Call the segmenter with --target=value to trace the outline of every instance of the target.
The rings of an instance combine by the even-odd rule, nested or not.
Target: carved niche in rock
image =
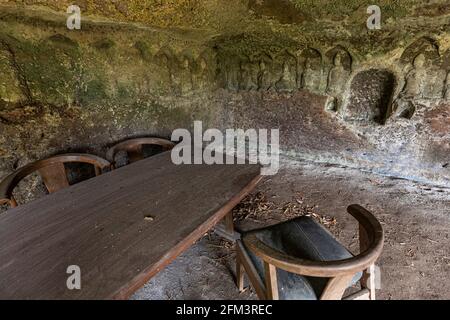
[[[444,85],[446,77],[446,72],[441,61],[439,53],[439,48],[436,42],[429,38],[424,37],[417,40],[405,49],[400,60],[405,66],[405,83],[400,95],[401,98],[410,99],[441,99],[444,95]]]
[[[414,60],[419,54],[423,54],[427,60],[433,60],[436,65],[439,61],[439,48],[435,40],[431,38],[426,37],[422,37],[411,44],[405,49],[400,58],[400,62],[405,65],[409,64],[414,61]]]
[[[210,67],[213,63],[214,58],[210,52],[205,51],[200,54],[194,49],[185,50],[175,55],[173,51],[167,48],[163,48],[155,57],[155,62],[164,70],[162,80],[163,83],[169,81],[172,91],[177,94],[182,95],[188,95],[192,94],[196,91],[208,88],[215,79],[214,69]],[[236,88],[239,83],[239,73],[225,72],[223,80]],[[234,74],[233,79],[229,76]],[[227,71],[232,71],[235,69],[231,69]]]
[[[238,56],[234,55],[222,55],[217,58],[218,59],[217,64],[218,68],[217,72],[218,76],[218,80],[220,83],[220,87],[225,88],[231,90],[238,91],[239,87],[241,74],[240,69],[240,61]]]
[[[431,64],[427,70],[427,75],[426,80],[423,87],[423,97],[429,99],[440,99],[444,97],[445,90],[446,72],[439,65],[435,65]]]
[[[348,103],[343,108],[342,113],[344,120],[350,121],[367,122],[375,122],[381,124],[387,119],[396,83],[395,77],[389,70],[370,69],[361,72],[355,75],[351,83],[350,90],[350,95]]]
[[[173,52],[170,48],[165,47],[160,49],[154,57],[156,65],[163,71],[159,73],[160,85],[162,87],[168,86],[166,85],[169,84],[172,90],[176,89],[177,81],[175,76],[178,70],[178,62],[176,57]]]
[[[176,55],[170,48],[165,47],[159,50],[159,52],[154,56],[154,61],[158,67],[162,70],[159,76],[161,87],[167,87],[168,83],[173,93],[181,95],[188,95],[197,90],[201,90],[207,88],[213,80],[215,75],[211,74],[212,70],[210,67],[212,58],[206,51],[200,54],[194,50],[188,49]],[[224,73],[228,78],[224,77],[223,81],[229,81],[231,82],[229,78],[231,73]],[[237,85],[238,82],[237,73],[235,78],[233,85]]]
[[[258,53],[252,56],[224,55],[217,62],[218,68],[217,73],[219,82],[221,87],[231,90],[240,90],[247,91],[258,90],[265,91],[269,90],[284,91],[291,91],[297,89],[297,58],[286,50],[274,58],[270,55],[266,53]]]
[[[264,53],[260,55],[258,59],[259,63],[258,84],[258,89],[264,91],[271,89],[272,85],[272,75],[271,73],[272,69],[273,61],[272,57],[265,53]]]
[[[240,63],[239,84],[239,89],[247,91],[256,90],[258,89],[258,81],[259,67],[258,62],[251,58],[246,56],[241,59]]]
[[[193,80],[193,74],[195,67],[195,60],[194,55],[191,51],[187,51],[182,53],[178,61],[178,72],[176,76],[175,74],[176,83],[178,87],[178,92],[183,95],[185,95],[192,92],[194,87]]]
[[[211,59],[207,52],[204,52],[196,58],[194,62],[192,78],[194,90],[202,90],[208,87],[212,81],[212,75],[210,74],[210,70],[209,66],[211,65]]]
[[[411,69],[407,73],[405,77],[405,84],[402,90],[401,95],[402,98],[410,99],[417,98],[422,98],[422,95],[426,78],[427,77],[426,73],[425,64],[425,56],[422,54],[420,54],[414,58]]]
[[[331,66],[328,73],[326,93],[336,98],[342,103],[341,97],[350,78],[352,70],[352,58],[350,54],[346,49],[341,46],[338,46],[328,51],[326,55]]]
[[[301,53],[300,58],[300,64],[302,68],[302,73],[300,77],[300,87],[308,90],[312,92],[319,92],[321,91],[323,75],[322,59],[322,55],[318,50],[311,48],[307,48]]]
[[[279,91],[292,91],[297,89],[297,58],[292,54],[287,51],[285,51],[276,58],[280,63],[282,67],[281,74],[275,84],[275,88]]]

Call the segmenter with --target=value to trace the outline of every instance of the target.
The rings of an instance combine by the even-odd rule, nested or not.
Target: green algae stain
[[[55,43],[55,38],[38,41],[8,37],[6,41],[12,53],[13,58],[19,78],[23,79],[23,85],[27,87],[32,100],[36,102],[48,103],[56,105],[65,105],[74,101],[75,92],[80,71],[80,67],[79,62],[81,55],[78,47],[65,39],[61,42],[59,38]]]
[[[107,88],[104,80],[100,79],[94,79],[87,82],[79,91],[77,97],[77,102],[81,105],[87,106],[100,104],[104,102],[108,99]]]

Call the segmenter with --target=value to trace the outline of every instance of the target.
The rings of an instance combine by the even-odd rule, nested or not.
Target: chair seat
[[[292,220],[269,227],[248,232],[256,235],[262,242],[275,249],[292,256],[299,258],[315,261],[334,261],[341,260],[353,257],[353,255],[342,245],[321,225],[311,218],[306,216],[303,216]],[[314,300],[320,297],[328,281],[328,278],[321,278],[302,276],[279,269],[277,269],[277,275],[279,294],[279,298],[283,300]],[[255,267],[262,279],[264,279],[264,269],[262,260],[253,254],[250,250],[246,250],[255,266]],[[363,273],[357,273],[348,286],[355,284],[361,277]]]

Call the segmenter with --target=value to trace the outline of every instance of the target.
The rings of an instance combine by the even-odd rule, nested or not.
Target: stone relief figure
[[[292,55],[286,52],[281,59],[282,63],[282,72],[281,76],[277,82],[276,82],[275,86],[278,91],[291,91],[297,88],[297,62],[296,58]]]
[[[258,89],[258,78],[259,68],[258,64],[253,62],[249,57],[245,57],[240,63],[240,74],[239,89],[249,91]]]
[[[405,49],[399,61],[408,67],[406,67],[405,85],[399,97],[410,99],[419,99],[423,98],[428,99],[439,99],[443,97],[444,93],[444,86],[446,74],[444,70],[445,66],[442,65],[439,52],[439,47],[437,43],[434,39],[426,37],[422,37],[411,44]]]
[[[266,65],[267,62],[261,60],[259,64],[259,68],[260,68],[258,76],[258,90],[269,90],[271,86],[270,81],[269,82],[270,77],[268,69]]]
[[[239,90],[240,71],[239,69],[240,63],[237,57],[229,57],[223,62],[224,66],[223,65],[225,76],[225,87],[231,90]]]
[[[407,73],[405,79],[405,84],[400,95],[402,98],[411,99],[415,98],[419,99],[423,97],[422,92],[423,94],[424,83],[427,76],[425,66],[425,54],[420,54],[415,57],[412,67]]]
[[[426,77],[423,86],[423,97],[429,99],[440,99],[444,97],[446,75],[446,71],[438,64],[432,62],[430,63],[425,63]]]
[[[414,60],[419,54],[423,54],[426,60],[434,60],[436,63],[439,59],[439,46],[435,40],[427,37],[422,37],[415,41],[406,48],[402,54],[400,58],[400,62],[405,65],[411,64]]]
[[[336,98],[338,101],[338,103],[343,101],[341,97],[350,78],[352,71],[352,58],[350,54],[346,49],[341,46],[337,46],[327,52],[327,56],[332,65],[328,73],[326,93],[331,96]]]
[[[155,62],[164,72],[161,73],[160,81],[161,87],[165,87],[166,84],[170,84],[170,86],[173,90],[175,88],[177,81],[175,76],[177,72],[176,71],[176,67],[175,58],[171,50],[167,48],[162,48],[155,56]]]
[[[200,55],[194,62],[193,72],[192,77],[193,88],[196,90],[202,90],[206,88],[208,86],[209,82],[209,72],[207,60],[206,56]]]
[[[305,62],[304,60],[300,58],[298,61],[297,66],[297,72],[296,87],[297,89],[301,89],[303,85],[304,70]]]
[[[283,65],[283,73],[281,78],[276,84],[276,86],[277,90],[282,91],[289,91],[295,89],[297,85],[296,77],[293,73],[288,63],[286,61]]]
[[[327,69],[327,74],[325,92],[328,96],[328,98],[325,109],[332,112],[338,111],[343,102],[343,94],[351,76],[352,68],[352,58],[349,52],[343,47],[339,45],[326,53],[328,64],[332,66]]]
[[[221,87],[230,90],[235,91],[239,91],[240,71],[240,61],[236,56],[232,55],[221,54],[216,57],[217,63],[217,68],[216,75],[218,78]]]
[[[444,82],[444,97],[445,99],[450,101],[450,49],[446,51],[443,58],[442,69],[445,70],[446,74],[446,78]]]
[[[259,59],[258,85],[258,90],[262,90],[265,91],[269,90],[272,86],[271,80],[271,76],[270,71],[271,73],[272,58],[268,55],[263,53]]]
[[[177,83],[179,91],[182,95],[185,95],[193,91],[193,59],[187,55],[183,55],[181,58],[178,76],[177,77]]]
[[[333,60],[333,65],[329,72],[328,76],[327,87],[326,93],[336,98],[340,97],[343,93],[346,85],[351,75],[351,67],[348,63],[348,53],[342,52],[337,52]]]
[[[312,92],[320,92],[321,90],[323,72],[322,67],[322,56],[319,51],[315,49],[309,48],[302,52],[301,58],[304,62],[303,69],[303,73],[301,79],[301,83],[300,87],[308,90]]]

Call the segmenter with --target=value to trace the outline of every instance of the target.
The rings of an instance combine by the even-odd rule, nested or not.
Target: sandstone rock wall
[[[212,128],[280,128],[283,154],[287,157],[345,165],[390,175],[450,186],[450,22],[447,1],[434,1],[426,6],[410,0],[402,6],[385,6],[386,22],[381,31],[368,31],[365,27],[365,1],[350,2],[346,5],[338,1],[335,10],[323,15],[315,4],[309,12],[302,1],[284,1],[277,7],[270,1],[179,1],[101,1],[84,1],[81,5],[87,16],[83,16],[82,31],[66,29],[65,1],[2,1],[0,8],[0,177],[30,161],[67,151],[85,151],[103,155],[108,145],[131,136],[154,135],[169,137],[172,129],[192,126],[194,120],[202,120]]]

